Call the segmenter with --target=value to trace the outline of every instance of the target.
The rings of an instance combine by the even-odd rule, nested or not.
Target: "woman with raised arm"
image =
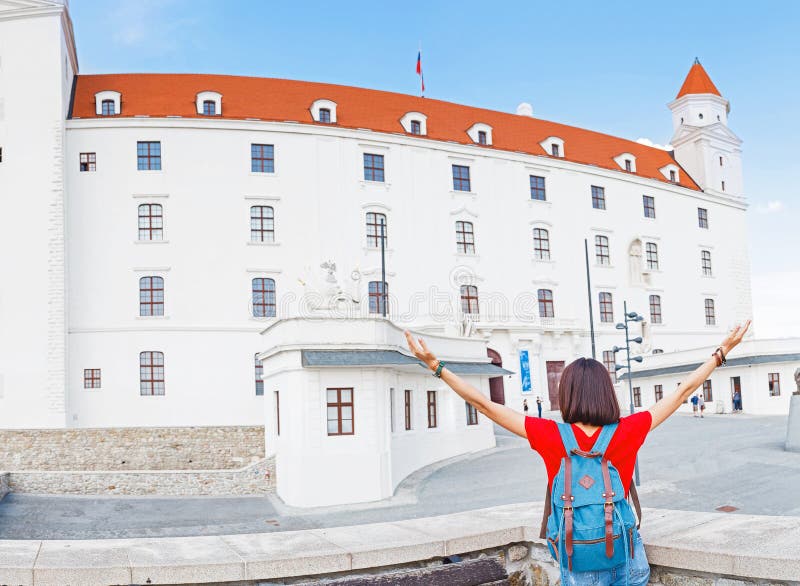
[[[683,380],[674,392],[664,397],[647,410],[621,417],[619,404],[607,368],[595,359],[578,358],[564,369],[559,385],[559,402],[563,425],[551,420],[529,417],[491,400],[452,372],[438,359],[421,338],[416,341],[407,330],[405,334],[410,351],[466,401],[495,423],[529,441],[531,448],[539,453],[544,461],[548,476],[548,489],[542,535],[562,571],[562,585],[603,584],[648,584],[649,568],[635,518],[627,502],[637,454],[647,435],[675,412],[726,358],[741,341],[750,326],[749,322],[735,327],[705,362]]]

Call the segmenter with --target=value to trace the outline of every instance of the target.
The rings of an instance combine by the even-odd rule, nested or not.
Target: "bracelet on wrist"
[[[442,371],[444,367],[444,364],[440,359],[437,364],[436,368],[433,374],[436,378],[441,378]]]

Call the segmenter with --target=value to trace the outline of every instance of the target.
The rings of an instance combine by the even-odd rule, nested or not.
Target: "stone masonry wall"
[[[210,470],[240,468],[265,458],[264,430],[262,426],[228,426],[222,427],[91,428],[54,429],[0,430],[0,470],[17,471],[83,471],[152,470]]]
[[[239,495],[260,495],[275,492],[275,467],[274,458],[268,458],[236,470],[129,471],[22,471],[8,474],[8,489],[15,493],[96,495],[127,495],[134,496],[149,495],[172,496]],[[0,496],[3,488],[0,484]]]

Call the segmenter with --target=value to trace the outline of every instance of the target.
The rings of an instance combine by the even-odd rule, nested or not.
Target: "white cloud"
[[[768,214],[780,212],[784,210],[784,205],[782,201],[778,200],[772,200],[764,204],[759,204],[756,208],[759,213],[764,214]]]
[[[782,271],[752,275],[752,289],[754,316],[754,330],[758,338],[793,337],[800,337],[800,314],[797,310],[797,300],[800,293],[800,271]]]
[[[643,145],[656,148],[667,151],[674,150],[671,144],[662,145],[654,142],[649,139],[645,138],[640,138],[636,140],[636,142]]]

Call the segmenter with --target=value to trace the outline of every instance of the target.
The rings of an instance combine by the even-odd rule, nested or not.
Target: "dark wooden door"
[[[561,374],[564,368],[565,362],[563,361],[547,361],[546,365],[548,388],[551,410],[557,410],[560,408],[559,403],[559,395],[558,390]]]
[[[501,404],[505,404],[504,389],[504,378],[501,376],[489,378],[490,396],[491,401]],[[491,349],[487,349],[487,355],[491,358],[491,362],[499,367],[502,367],[502,359],[498,352]]]

